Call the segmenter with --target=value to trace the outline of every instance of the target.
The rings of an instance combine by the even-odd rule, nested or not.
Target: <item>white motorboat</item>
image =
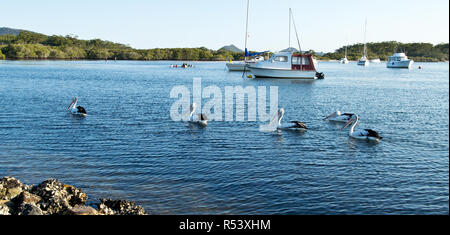
[[[389,59],[387,63],[387,68],[406,68],[410,69],[414,61],[410,59],[409,60],[405,53],[395,53],[394,55],[389,57]]]
[[[296,28],[291,9],[289,9],[289,48],[291,48],[290,41],[290,37],[291,19],[292,19],[297,38],[299,50],[296,52],[289,50],[276,53],[267,61],[261,61],[254,64],[249,65],[250,72],[257,78],[265,78],[288,79],[323,79],[324,77],[323,73],[318,73],[316,70],[313,56],[310,54],[303,54],[301,49],[299,40]]]
[[[378,58],[374,59],[371,59],[370,62],[373,63],[379,63],[382,61]]]
[[[367,57],[367,49],[366,40],[367,24],[367,18],[365,22],[364,40],[364,50],[363,55],[358,62],[357,65],[362,66],[369,66],[369,59]]]
[[[316,71],[314,64],[312,55],[308,54],[295,53],[291,52],[280,52],[274,54],[269,60],[265,61],[261,61],[257,63],[249,65],[250,72],[257,78],[268,78],[291,79],[308,79],[323,78],[323,74]]]

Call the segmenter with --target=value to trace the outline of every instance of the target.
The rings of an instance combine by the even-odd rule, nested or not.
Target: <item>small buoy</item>
[[[252,76],[251,74],[246,77],[248,78],[253,78],[253,74]]]
[[[420,67],[419,65],[418,69],[422,69],[421,65]]]

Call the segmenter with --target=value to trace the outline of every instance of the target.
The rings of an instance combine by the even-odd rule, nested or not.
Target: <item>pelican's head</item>
[[[341,114],[341,113],[339,110],[331,114],[322,120],[326,120],[333,117],[340,116]]]
[[[72,100],[72,101],[68,107],[67,110],[69,110],[72,106],[75,102],[76,103],[78,98],[75,96]]]
[[[347,123],[343,126],[341,130],[345,129],[347,127],[351,124],[359,120],[359,119],[358,115],[353,114]]]
[[[197,106],[196,103],[192,103],[194,104],[190,105],[190,111],[193,112],[195,111],[193,110],[195,110]]]

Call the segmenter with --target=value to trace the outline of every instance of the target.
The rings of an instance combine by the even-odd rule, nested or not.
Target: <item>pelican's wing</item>
[[[367,136],[372,137],[373,137],[381,139],[383,138],[375,131],[370,129],[366,129],[364,130],[368,133]]]
[[[307,129],[307,127],[305,123],[297,121],[292,121],[290,122],[296,125],[293,127]]]
[[[204,114],[198,114],[198,116],[201,121],[208,120],[207,116]]]
[[[77,109],[79,113],[86,114],[86,111],[82,106],[78,106]]]

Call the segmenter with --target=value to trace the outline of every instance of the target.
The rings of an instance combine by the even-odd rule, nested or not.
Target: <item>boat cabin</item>
[[[311,71],[315,71],[314,61],[313,60],[312,55],[308,54],[302,54],[298,53],[300,54],[293,54],[292,57],[292,70]]]
[[[408,60],[408,58],[405,53],[396,53],[392,56],[389,56],[389,61],[401,61]]]
[[[316,71],[312,55],[308,54],[304,54],[288,52],[281,52],[275,54],[271,57],[265,67],[274,68],[291,70],[308,71]]]

